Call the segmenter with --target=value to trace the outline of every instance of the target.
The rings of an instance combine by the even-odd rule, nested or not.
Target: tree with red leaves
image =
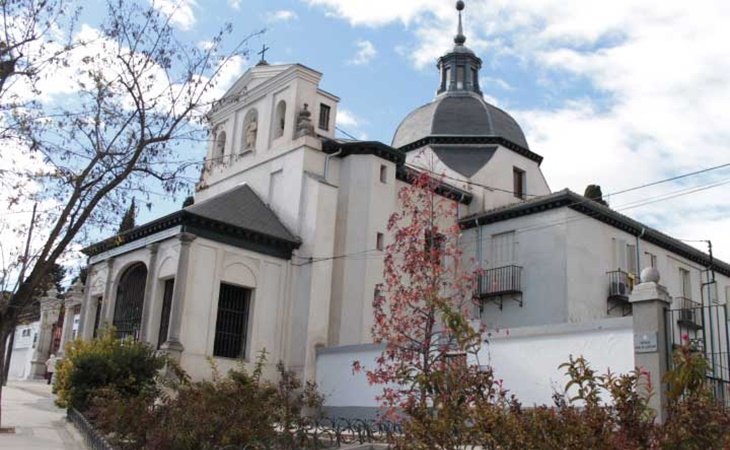
[[[468,354],[476,356],[481,334],[471,326],[470,317],[474,308],[473,299],[474,273],[468,270],[459,242],[461,232],[457,220],[457,203],[438,195],[435,190],[442,182],[427,174],[414,172],[410,184],[399,192],[400,210],[391,216],[388,227],[391,240],[386,249],[383,287],[373,301],[374,319],[372,334],[375,342],[385,346],[374,367],[365,370],[370,383],[384,385],[379,400],[389,418],[403,418],[409,448],[455,448],[459,439],[455,429],[466,427],[464,414],[479,390],[481,373],[476,365],[467,365]]]

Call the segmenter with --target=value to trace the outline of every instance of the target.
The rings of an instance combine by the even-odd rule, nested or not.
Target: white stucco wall
[[[496,331],[484,337],[487,342],[479,353],[476,363],[492,366],[496,377],[504,381],[504,387],[514,394],[526,406],[552,404],[552,395],[557,390],[561,392],[568,380],[558,366],[568,360],[570,355],[585,357],[600,374],[609,369],[615,373],[626,373],[634,369],[633,334],[630,318],[604,320],[588,324],[544,327],[529,327]],[[320,391],[326,396],[325,405],[331,407],[377,407],[376,397],[383,389],[377,385],[369,385],[364,372],[353,374],[352,363],[357,360],[365,367],[373,367],[382,350],[374,345],[358,345],[320,349],[317,360],[317,381]]]
[[[683,295],[679,268],[690,271],[691,287],[691,300],[702,303],[701,276],[704,267],[655,244],[637,238],[633,235],[568,208],[559,208],[487,225],[464,231],[462,240],[467,257],[480,255],[477,242],[481,244],[481,265],[486,268],[493,267],[490,243],[493,235],[515,231],[515,264],[522,267],[523,307],[505,297],[502,310],[494,303],[484,304],[483,319],[489,328],[527,326],[562,322],[579,323],[603,319],[609,316],[607,309],[608,283],[607,272],[619,269],[628,271],[627,263],[619,258],[614,247],[627,245],[638,246],[638,271],[651,264],[648,253],[656,256],[657,266],[662,278],[661,282],[674,298]],[[716,276],[719,304],[727,302],[729,278],[718,273]],[[618,317],[622,316],[621,307],[612,311],[610,316]],[[674,300],[673,308],[679,308],[679,300]],[[705,303],[708,296],[705,289]]]
[[[335,255],[352,255],[334,261],[333,292],[333,300],[329,319],[331,324],[329,344],[346,345],[370,342],[370,328],[372,324],[372,303],[375,285],[382,282],[384,252],[376,249],[377,233],[387,236],[388,219],[395,209],[397,193],[401,187],[395,176],[395,164],[372,155],[350,155],[340,162],[340,184],[338,195]],[[387,177],[385,184],[380,181],[380,167],[385,166]]]
[[[515,167],[525,172],[525,187],[526,199],[549,194],[550,189],[538,163],[504,147],[494,144],[497,149],[489,161],[477,172],[468,178],[445,165],[429,147],[411,151],[407,155],[407,162],[415,166],[422,167],[436,174],[442,174],[446,176],[445,181],[473,194],[474,199],[468,207],[468,214],[473,214],[498,207],[520,202],[524,200],[514,196],[513,171]],[[501,190],[488,190],[480,186],[494,187]]]
[[[13,347],[8,374],[8,379],[27,379],[31,377],[31,362],[35,348],[35,344],[40,328],[40,322],[36,321],[28,324],[18,325],[15,329],[15,333]],[[5,345],[9,345],[9,340]]]

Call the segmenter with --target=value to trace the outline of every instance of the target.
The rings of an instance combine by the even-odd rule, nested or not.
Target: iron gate
[[[715,304],[705,305],[687,298],[677,297],[674,303],[674,309],[667,310],[666,321],[667,338],[670,344],[667,348],[670,353],[668,357],[670,367],[672,363],[671,352],[680,345],[688,345],[695,351],[703,354],[708,362],[707,380],[716,397],[721,403],[730,409],[730,334],[728,330],[728,317],[726,305]]]

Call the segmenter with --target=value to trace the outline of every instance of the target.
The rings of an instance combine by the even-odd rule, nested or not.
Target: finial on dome
[[[463,0],[458,0],[456,3],[456,8],[459,13],[459,18],[457,34],[454,39],[455,45],[464,45],[466,38],[463,32],[462,20],[462,16],[461,12],[465,9],[465,4]]]

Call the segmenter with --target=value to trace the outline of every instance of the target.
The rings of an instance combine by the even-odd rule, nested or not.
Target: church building
[[[389,238],[386,228],[390,215],[399,209],[397,193],[421,170],[444,178],[437,193],[458,207],[464,251],[482,268],[477,286],[481,318],[491,329],[586,323],[631,315],[629,295],[642,267],[657,266],[673,298],[672,309],[726,303],[730,294],[730,265],[583,196],[567,191],[552,192],[540,168],[544,157],[531,148],[520,126],[507,112],[485,101],[480,80],[483,61],[467,46],[461,23],[463,2],[458,2],[459,24],[453,47],[438,60],[434,101],[413,110],[396,129],[391,143],[338,139],[335,135],[339,97],[320,88],[321,73],[300,64],[272,65],[263,60],[244,73],[208,113],[211,137],[204,167],[192,205],[85,248],[89,269],[80,322],[80,335],[89,340],[107,323],[121,335],[143,340],[177,358],[195,380],[210,375],[209,358],[224,372],[242,359],[250,363],[265,348],[271,368],[279,360],[308,379],[317,379],[317,356],[334,347],[342,351],[371,343],[372,301],[383,275],[383,250]],[[694,336],[703,334],[700,323],[686,327]]]

